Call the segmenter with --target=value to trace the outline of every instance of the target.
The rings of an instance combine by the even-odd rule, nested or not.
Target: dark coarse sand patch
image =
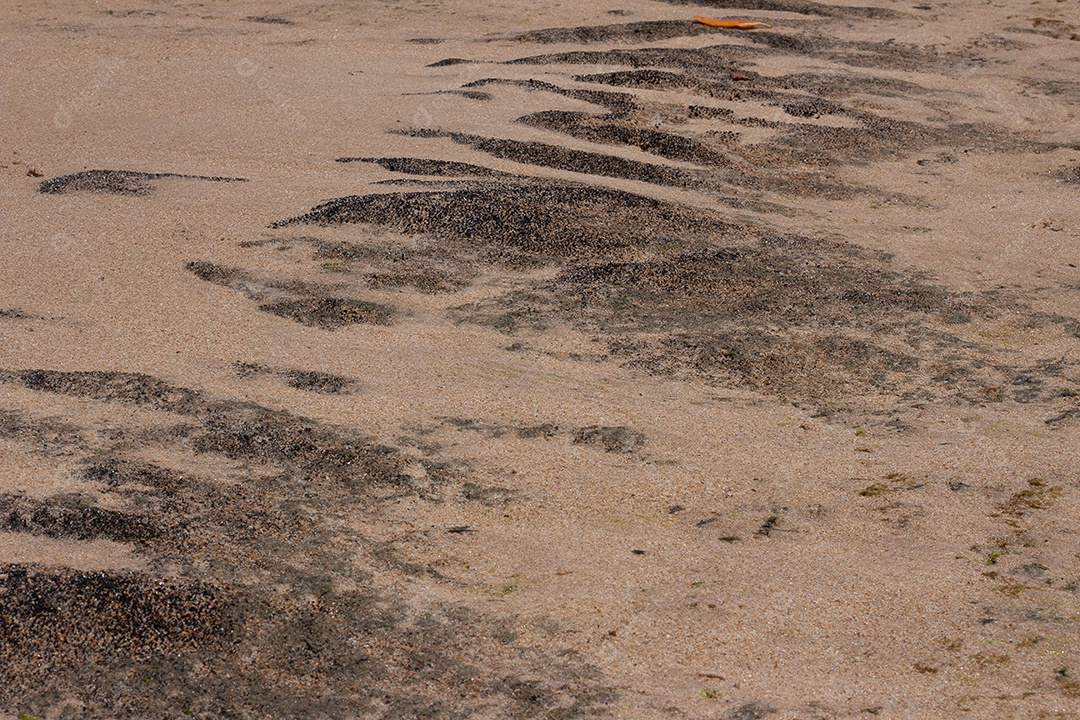
[[[511,37],[518,42],[528,42],[545,44],[566,43],[586,44],[593,43],[613,43],[626,44],[644,42],[652,42],[680,37],[687,37],[716,32],[714,28],[689,20],[660,20],[592,26],[583,26],[568,28],[548,28],[530,31]]]
[[[349,394],[357,384],[354,380],[336,374],[313,370],[304,370],[293,368],[273,368],[250,362],[238,362],[233,364],[237,375],[242,378],[249,378],[262,375],[269,375],[277,378],[286,385],[293,388],[323,394]]]
[[[221,182],[247,182],[244,178],[214,176],[201,176],[172,173],[152,173],[117,170],[88,170],[43,181],[39,186],[39,192],[47,194],[62,194],[76,192],[137,196],[149,195],[153,188],[152,181],[162,179],[188,179]]]
[[[553,654],[520,640],[515,620],[419,596],[403,585],[393,590],[372,583],[374,571],[438,578],[435,568],[399,557],[394,545],[349,528],[348,517],[378,523],[381,503],[408,495],[421,496],[453,481],[442,460],[375,443],[354,429],[328,425],[250,403],[216,398],[142,374],[26,370],[0,372],[0,382],[94,404],[103,418],[75,428],[62,448],[82,466],[81,479],[96,488],[93,495],[34,499],[0,496],[0,515],[6,532],[134,543],[153,569],[145,572],[84,572],[27,565],[0,565],[0,708],[45,716],[61,709],[70,718],[118,717],[219,716],[223,707],[240,717],[343,717],[456,719],[493,712],[500,717],[588,718],[603,715],[616,696],[596,670],[570,654]],[[185,464],[213,458],[238,461],[226,480],[138,457],[150,449]],[[3,416],[3,436],[36,452],[42,450],[32,431],[42,419],[11,412]],[[453,492],[469,502],[505,503],[513,492],[469,481]],[[173,418],[159,433],[134,433],[124,425],[132,407]],[[106,426],[117,441],[105,447],[94,441]],[[423,478],[404,474],[409,465],[426,467]],[[104,509],[95,497],[121,509]]]
[[[905,13],[875,6],[855,6],[820,3],[808,0],[662,0],[672,5],[693,5],[715,7],[728,9],[788,12],[828,17],[840,17],[845,16],[884,19],[905,17]]]
[[[392,308],[381,303],[333,295],[331,289],[301,281],[286,281],[258,278],[244,270],[204,261],[192,261],[187,264],[186,269],[203,280],[239,291],[257,303],[258,309],[308,326],[330,331],[357,324],[390,325],[393,321],[394,313]]]
[[[359,162],[376,164],[390,171],[413,175],[444,176],[460,177],[465,176],[490,178],[507,177],[514,177],[513,174],[501,172],[481,166],[468,163],[405,157],[343,157],[335,161],[341,163]]]
[[[514,265],[617,256],[630,251],[660,252],[701,246],[708,238],[725,237],[752,238],[754,234],[741,225],[724,220],[719,214],[693,209],[626,192],[567,183],[531,182],[440,192],[416,192],[342,197],[319,205],[306,214],[273,224],[277,228],[306,224],[319,225],[367,224],[388,227],[407,234],[432,234],[466,251],[480,251],[492,262]]]
[[[139,542],[148,541],[162,531],[145,518],[128,513],[100,508],[77,495],[40,500],[16,495],[2,494],[0,498],[0,530],[37,534],[59,539],[64,538],[87,540],[103,538],[119,542]]]
[[[322,329],[331,330],[359,323],[386,325],[392,322],[392,312],[384,306],[377,303],[336,297],[306,298],[286,299],[260,304],[259,309],[276,315],[294,320],[302,324]]]

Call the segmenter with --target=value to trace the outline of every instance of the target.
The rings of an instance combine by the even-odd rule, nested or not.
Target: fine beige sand
[[[505,2],[17,1],[0,4],[0,116],[0,713],[3,717],[808,719],[813,718],[1080,718],[1080,10],[1072,0],[835,0]],[[772,28],[724,31],[692,22],[693,15],[763,21]]]

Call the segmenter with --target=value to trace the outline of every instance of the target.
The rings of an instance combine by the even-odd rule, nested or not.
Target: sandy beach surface
[[[13,0],[0,4],[0,248],[0,716],[42,718],[581,718],[751,720],[858,718],[1080,718],[1080,17],[1075,0],[730,0],[621,0],[617,2]],[[769,23],[752,31],[706,27],[694,15]]]

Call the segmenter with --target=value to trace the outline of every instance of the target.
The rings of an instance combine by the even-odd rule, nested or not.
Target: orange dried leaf
[[[741,29],[771,28],[771,25],[761,22],[744,20],[724,19],[709,18],[700,16],[693,16],[695,21],[711,27]]]

